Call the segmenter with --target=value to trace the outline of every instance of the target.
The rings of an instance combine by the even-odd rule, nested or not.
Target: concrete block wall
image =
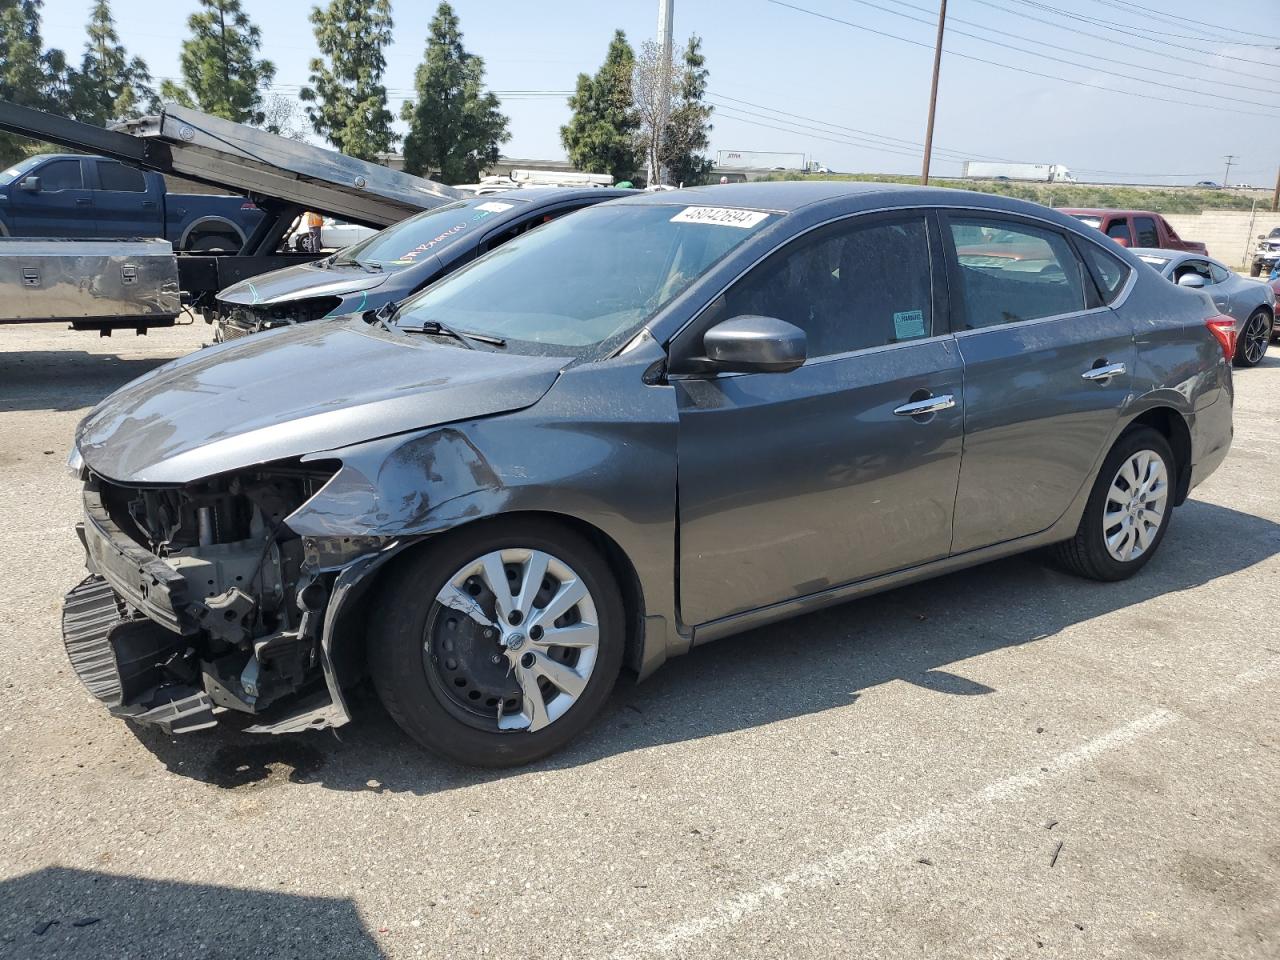
[[[1258,234],[1268,234],[1273,228],[1280,227],[1280,214],[1260,207],[1256,212],[1242,211],[1209,211],[1199,214],[1166,214],[1165,217],[1183,239],[1203,241],[1207,246],[1209,255],[1233,268],[1247,267]]]

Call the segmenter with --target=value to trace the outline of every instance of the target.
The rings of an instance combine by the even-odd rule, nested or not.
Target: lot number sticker
[[[767,218],[768,214],[763,212],[728,208],[704,207],[687,207],[671,218],[671,222],[684,223],[702,223],[750,229]]]
[[[510,203],[506,203],[498,201],[488,201],[477,205],[475,209],[494,213],[507,211],[515,205]]]

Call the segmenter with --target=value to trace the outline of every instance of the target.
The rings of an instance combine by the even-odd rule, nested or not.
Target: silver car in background
[[[1200,254],[1153,248],[1136,248],[1132,252],[1178,286],[1203,290],[1212,300],[1222,315],[1231,317],[1235,321],[1236,347],[1233,362],[1237,367],[1252,367],[1262,361],[1273,335],[1276,297],[1268,283],[1240,276],[1220,262]]]

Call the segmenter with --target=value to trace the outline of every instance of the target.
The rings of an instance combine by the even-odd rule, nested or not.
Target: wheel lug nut
[[[490,659],[492,664],[497,665],[501,664],[503,657],[499,654],[493,654]]]

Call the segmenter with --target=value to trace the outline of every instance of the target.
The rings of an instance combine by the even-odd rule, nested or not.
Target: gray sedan
[[[496,766],[528,762],[568,743],[599,713],[623,667],[641,679],[691,646],[919,579],[1046,545],[1075,574],[1105,582],[1135,575],[1154,556],[1188,492],[1222,463],[1232,439],[1231,326],[1200,294],[1167,283],[1130,253],[1067,215],[1010,198],[890,185],[800,182],[732,185],[639,195],[593,206],[521,235],[431,286],[373,325],[354,315],[283,328],[198,352],[148,374],[103,401],[80,425],[70,464],[82,481],[88,577],[66,596],[63,640],[76,673],[113,714],[179,733],[213,725],[226,710],[257,716],[254,731],[284,733],[351,722],[346,690],[368,675],[394,719],[423,746],[464,762]]]
[[[1273,335],[1276,297],[1269,284],[1262,281],[1242,277],[1219,262],[1200,254],[1153,248],[1136,248],[1132,252],[1178,286],[1203,290],[1212,300],[1218,310],[1235,321],[1236,347],[1233,359],[1236,366],[1249,367],[1257,365],[1264,357]]]

